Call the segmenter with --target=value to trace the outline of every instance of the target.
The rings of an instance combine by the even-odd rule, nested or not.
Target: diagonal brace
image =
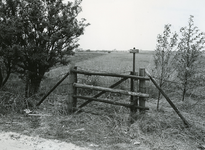
[[[108,88],[113,88],[120,84],[129,78],[126,78],[128,77],[124,78],[115,83]],[[85,106],[94,100],[89,100],[85,102],[78,107],[78,109],[79,109]],[[99,93],[92,97],[95,98],[96,98],[104,94],[105,93],[107,92],[105,91],[103,91]],[[77,111],[78,111],[78,110],[77,109]]]

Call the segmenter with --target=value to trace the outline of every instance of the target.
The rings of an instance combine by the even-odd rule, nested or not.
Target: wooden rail
[[[141,97],[148,98],[149,96],[149,94],[139,93],[128,91],[116,89],[107,88],[98,86],[87,85],[83,84],[75,83],[72,85],[77,88],[83,88],[95,90],[105,91],[107,92],[120,93],[125,95],[129,95]]]
[[[74,95],[73,97],[77,98],[90,100],[100,102],[111,104],[116,105],[123,106],[129,108],[133,107],[137,109],[148,110],[150,109],[146,107],[134,106],[130,104],[128,104],[117,102],[111,100],[105,99],[107,100],[103,99],[96,98],[90,97],[80,96]]]
[[[79,74],[92,75],[107,76],[116,77],[129,78],[139,80],[151,80],[147,77],[141,76],[132,75],[128,75],[113,73],[109,73],[95,72],[80,70],[72,69],[71,71]]]
[[[109,87],[109,88],[113,88],[120,84],[124,81],[128,79],[126,78],[124,78],[120,80]],[[89,100],[85,102],[78,107],[79,108],[81,108],[85,106],[89,103],[93,101],[90,99]],[[97,94],[98,95],[93,96],[93,98],[96,98],[104,94],[105,92],[106,94],[106,91],[102,91]],[[77,109],[76,113],[78,111]],[[81,109],[79,109],[79,110],[80,110]]]

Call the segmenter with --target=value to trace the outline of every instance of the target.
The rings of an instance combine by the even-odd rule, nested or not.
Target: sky
[[[81,4],[82,11],[77,18],[85,18],[88,24],[90,22],[90,26],[86,27],[84,34],[79,39],[80,48],[84,49],[99,50],[128,50],[134,47],[141,50],[154,50],[156,46],[157,36],[158,34],[162,34],[165,24],[171,24],[172,26],[171,30],[174,32],[179,32],[179,29],[188,25],[188,22],[190,15],[194,15],[194,23],[201,31],[205,32],[205,0],[83,0]]]

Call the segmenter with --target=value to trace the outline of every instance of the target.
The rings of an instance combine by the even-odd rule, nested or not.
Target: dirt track
[[[51,140],[45,139],[38,137],[31,137],[17,133],[11,132],[0,132],[0,150],[90,150],[87,148],[85,148],[77,146],[71,143],[62,142],[57,140]]]

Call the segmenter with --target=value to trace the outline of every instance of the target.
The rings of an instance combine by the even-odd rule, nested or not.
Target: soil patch
[[[77,146],[71,143],[62,142],[58,140],[45,139],[37,136],[36,137],[32,137],[28,136],[13,132],[0,132],[0,149],[3,150],[69,150],[90,150],[87,148],[85,148]]]

